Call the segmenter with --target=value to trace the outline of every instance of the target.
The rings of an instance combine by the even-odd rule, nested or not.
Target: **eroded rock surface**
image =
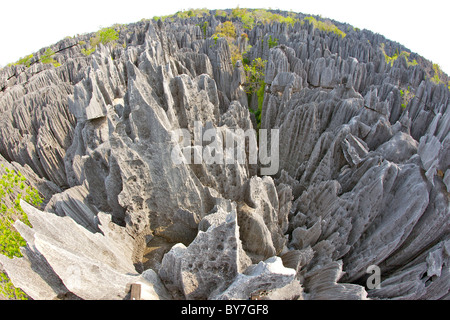
[[[22,257],[11,260],[0,255],[0,263],[14,284],[34,299],[128,299],[131,284],[142,284],[142,299],[435,299],[449,299],[450,137],[449,89],[425,78],[432,64],[414,53],[409,56],[420,63],[410,66],[401,56],[392,65],[386,62],[380,44],[390,53],[407,49],[367,30],[356,31],[336,22],[338,27],[349,32],[345,38],[316,29],[309,23],[290,25],[276,22],[256,25],[245,38],[237,37],[235,45],[251,60],[260,57],[267,61],[261,129],[279,129],[279,171],[274,176],[259,176],[261,165],[250,163],[248,149],[243,164],[173,162],[173,150],[178,148],[192,160],[204,150],[210,150],[218,141],[205,141],[195,144],[195,131],[241,129],[255,129],[255,98],[250,105],[243,87],[246,81],[241,60],[233,67],[230,47],[226,39],[210,37],[225,18],[213,15],[201,18],[148,21],[129,25],[119,36],[125,46],[100,45],[92,56],[84,56],[72,38],[54,45],[60,68],[35,62],[31,67],[13,66],[0,70],[0,163],[21,171],[46,199],[41,211],[21,202],[34,228],[16,222],[16,228],[27,241]],[[377,289],[366,287],[368,266],[379,265],[382,281]],[[185,146],[172,132],[185,128],[191,133]],[[245,32],[241,22],[234,20],[238,34]],[[277,46],[269,47],[270,39],[277,39]],[[406,89],[413,94],[404,102]],[[208,22],[204,31],[198,26]]]

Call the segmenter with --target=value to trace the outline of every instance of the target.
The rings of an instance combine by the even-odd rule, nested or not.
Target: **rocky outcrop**
[[[299,282],[295,278],[296,274],[295,270],[284,267],[280,257],[272,257],[266,261],[262,261],[258,265],[254,265],[248,268],[244,274],[240,274],[230,286],[223,292],[212,298],[216,300],[246,300],[250,299],[255,300],[296,300],[302,297],[302,289]]]
[[[33,228],[28,227],[19,221],[15,226],[27,242],[27,246],[23,251],[25,258],[17,258],[11,259],[1,256],[1,263],[8,270],[8,274],[15,285],[21,287],[32,299],[70,299],[77,298],[95,300],[123,299],[130,293],[127,291],[132,283],[141,284],[147,294],[146,298],[155,299],[169,299],[170,296],[152,269],[138,275],[133,264],[133,250],[134,242],[124,229],[112,223],[109,216],[103,213],[98,213],[100,232],[95,234],[87,230],[69,217],[59,217],[53,214],[40,211],[22,201],[21,205],[28,216]]]
[[[348,32],[346,38],[316,29],[310,24],[258,24],[244,36],[237,37],[235,44],[251,60],[260,57],[267,62],[260,128],[279,131],[279,171],[272,176],[261,176],[263,164],[251,161],[251,147],[247,142],[242,163],[192,161],[205,154],[216,160],[231,155],[225,150],[227,133],[239,130],[250,132],[256,128],[255,105],[249,104],[244,88],[247,80],[241,60],[233,66],[229,41],[210,37],[225,18],[212,15],[202,18],[144,21],[129,25],[126,32],[120,30],[120,40],[125,46],[99,45],[93,55],[85,57],[73,38],[54,45],[60,68],[35,62],[28,68],[19,65],[0,70],[0,163],[21,171],[46,199],[41,211],[22,202],[33,229],[17,221],[16,228],[27,241],[22,258],[0,257],[0,262],[11,281],[34,299],[128,299],[131,284],[141,284],[143,299],[442,299],[449,297],[449,204],[450,180],[449,89],[425,78],[431,63],[413,53],[419,64],[410,66],[401,56],[391,65],[386,62],[381,47],[389,54],[407,49],[369,31],[356,31],[336,22],[337,26]],[[375,265],[381,269],[380,286],[366,287],[369,267]],[[218,134],[208,139],[197,138],[211,129]],[[233,19],[239,35],[244,32],[240,19]],[[174,149],[183,156],[174,162]],[[185,128],[188,136],[176,135]],[[405,90],[412,92],[406,102]],[[275,38],[278,45],[268,45]]]
[[[251,263],[245,252],[239,239],[239,229],[236,210],[232,203],[227,203],[225,208],[216,205],[214,212],[204,218],[200,223],[200,231],[196,238],[187,248],[182,244],[174,246],[164,257],[159,273],[162,279],[171,289],[181,293],[187,300],[202,299],[207,299],[224,290],[229,286],[237,275],[242,273]]]

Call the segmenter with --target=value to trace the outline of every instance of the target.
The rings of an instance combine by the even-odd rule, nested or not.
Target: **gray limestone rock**
[[[240,229],[241,238],[244,248],[248,253],[254,262],[264,260],[281,253],[286,242],[284,235],[283,226],[287,225],[288,210],[279,210],[280,203],[275,185],[272,178],[268,177],[261,178],[253,177],[244,186],[242,192],[243,196],[238,206],[238,218]],[[290,202],[291,198],[284,198],[284,203]]]
[[[393,136],[390,140],[382,145],[375,150],[380,153],[381,153],[386,160],[396,163],[402,163],[408,161],[413,155],[417,154],[417,149],[419,144],[409,135],[402,132],[399,132]]]
[[[170,297],[156,276],[149,273],[140,275],[135,271],[133,263],[133,252],[134,242],[124,229],[111,224],[110,217],[103,213],[99,213],[101,233],[94,234],[85,229],[69,217],[59,217],[53,214],[40,211],[22,201],[21,206],[28,216],[33,228],[28,227],[20,222],[16,223],[16,227],[28,243],[25,253],[25,258],[15,258],[11,260],[2,256],[0,261],[8,271],[8,275],[12,281],[34,299],[54,299],[64,295],[71,294],[83,299],[96,300],[124,299],[129,292],[129,285],[133,283],[141,284],[146,288],[147,298],[157,299]],[[41,285],[44,280],[48,285]],[[27,281],[23,282],[25,276],[27,276]]]
[[[200,225],[207,231],[200,231],[196,238],[187,248],[181,244],[175,246],[164,257],[158,274],[168,287],[180,293],[188,300],[197,299],[207,299],[221,292],[229,286],[237,275],[241,273],[250,265],[250,261],[243,250],[239,235],[239,227],[237,221],[236,209],[232,207],[230,211],[219,206],[215,212],[205,217]]]
[[[244,273],[238,275],[232,284],[224,291],[211,298],[214,300],[249,300],[247,299],[258,300],[270,299],[279,300],[296,300],[302,297],[302,288],[295,278],[296,274],[295,270],[284,267],[281,258],[274,257],[255,265],[250,266]],[[286,291],[282,289],[287,288]]]
[[[227,18],[214,15],[142,21],[119,28],[117,44],[100,44],[89,57],[82,53],[93,34],[83,35],[51,45],[60,66],[38,62],[45,48],[35,53],[30,66],[16,65],[0,69],[0,163],[11,169],[20,170],[45,199],[42,212],[22,203],[34,228],[16,222],[16,228],[27,241],[22,258],[8,259],[0,256],[2,267],[14,284],[35,299],[128,299],[131,283],[141,283],[143,299],[249,299],[443,299],[449,297],[448,257],[450,168],[450,92],[445,85],[432,82],[432,63],[412,52],[408,60],[401,56],[392,64],[386,62],[384,52],[390,56],[408,49],[368,30],[356,31],[336,21],[332,22],[347,33],[346,38],[316,28],[310,23],[258,23],[249,31],[235,18],[237,40],[212,37],[216,27]],[[231,130],[252,130],[258,128],[279,131],[279,170],[271,177],[261,175],[262,162],[250,163],[252,150],[246,146],[243,164],[187,163],[203,152],[216,152],[215,146],[223,146],[223,136]],[[248,104],[244,63],[259,58],[266,61],[261,124],[256,122],[256,91]],[[381,289],[363,288],[369,266],[379,265],[382,275]],[[214,128],[219,134],[211,140],[196,141],[196,135]],[[174,163],[173,150],[182,151],[186,162]],[[174,132],[186,128],[189,134],[181,140]],[[237,49],[243,56],[241,61],[231,64]],[[263,147],[260,142],[253,154]]]
[[[312,271],[306,275],[305,284],[305,288],[307,288],[309,293],[306,295],[305,300],[367,300],[367,293],[363,286],[351,284],[343,284],[338,282],[343,275],[342,268],[342,261],[338,261],[336,262],[332,262],[320,269],[315,271]]]

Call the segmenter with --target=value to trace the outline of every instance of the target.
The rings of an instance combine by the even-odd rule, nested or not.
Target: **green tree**
[[[81,49],[81,53],[86,56],[88,56],[92,54],[94,51],[95,53],[96,48],[95,47],[93,48],[88,49],[84,48]]]
[[[442,72],[440,66],[438,64],[434,63],[433,66],[434,76],[433,74],[432,81],[436,84],[444,83],[441,80]]]
[[[311,24],[316,28],[322,31],[335,33],[336,34],[341,37],[344,38],[346,37],[346,33],[341,30],[335,25],[328,20],[325,21],[325,22],[318,20],[311,16],[304,18],[304,21],[308,21]]]
[[[95,52],[97,46],[101,43],[104,45],[111,43],[117,44],[116,43],[119,38],[119,33],[116,29],[111,27],[112,28],[104,28],[98,31],[94,36],[90,38],[89,45],[85,48],[81,48],[81,53],[86,56],[88,56]]]
[[[406,110],[407,106],[415,96],[410,87],[408,85],[408,87],[404,89],[400,89],[400,94],[402,98],[402,100],[401,107]]]
[[[22,199],[38,208],[42,203],[42,199],[37,190],[27,185],[25,177],[19,172],[5,168],[2,164],[1,168],[5,171],[0,181],[0,254],[7,256],[9,258],[22,257],[20,248],[26,245],[25,241],[15,229],[13,225],[16,220],[19,220],[31,227],[31,225],[26,214],[22,209],[20,205],[20,200]],[[25,293],[19,289],[14,287],[5,273],[0,273],[0,293],[10,299],[26,299],[27,297]]]
[[[231,55],[231,61],[234,66],[238,60],[243,60],[242,54],[239,49],[235,43],[236,37],[236,29],[234,25],[231,21],[227,21],[216,27],[215,34],[212,36],[216,44],[218,38],[225,38],[229,46]]]
[[[99,41],[104,45],[118,40],[119,38],[119,33],[113,28],[104,28],[97,32],[99,37]]]
[[[251,64],[244,64],[244,68],[246,76],[245,90],[250,104],[255,92],[258,100],[258,109],[254,111],[255,110],[249,110],[255,114],[256,121],[259,129],[261,122],[261,116],[266,84],[265,83],[265,70],[267,61],[260,58],[252,60]]]
[[[278,39],[274,38],[273,40],[272,37],[273,36],[269,36],[268,42],[269,46],[269,49],[272,48],[276,47],[278,44]]]
[[[392,67],[394,63],[399,57],[403,57],[404,58],[406,62],[408,67],[417,65],[418,64],[416,60],[410,61],[409,60],[411,53],[409,52],[404,51],[400,52],[397,50],[394,54],[393,56],[389,56],[386,52],[385,49],[385,45],[383,42],[380,47],[383,54],[385,58],[386,63],[391,65],[391,67]]]
[[[48,48],[45,52],[40,58],[40,62],[41,62],[44,64],[52,64],[56,67],[58,67],[62,65],[52,57],[56,54],[55,53],[51,48]]]
[[[252,29],[255,23],[255,19],[253,14],[252,12],[247,10],[248,9],[241,9],[238,7],[232,10],[232,17],[234,18],[238,18],[242,21],[244,29]]]
[[[215,16],[226,17],[228,15],[226,11],[222,10],[216,10]]]
[[[220,35],[220,37],[224,37],[229,38],[234,40],[236,37],[236,29],[234,25],[231,21],[227,21],[217,26],[216,31],[215,29],[215,34]]]
[[[31,59],[33,58],[33,54],[29,55],[28,55],[20,59],[15,63],[12,65],[25,65],[26,67],[30,67],[31,63]]]
[[[191,18],[196,17],[200,18],[209,16],[210,15],[209,10],[205,8],[201,9],[192,9],[192,8],[186,11],[179,11],[173,15],[181,19],[187,19]]]

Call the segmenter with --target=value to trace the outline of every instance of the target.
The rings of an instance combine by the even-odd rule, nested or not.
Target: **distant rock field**
[[[150,300],[321,300],[380,299],[433,300],[450,298],[450,97],[448,76],[425,58],[382,36],[344,23],[298,13],[269,10],[233,9],[225,10],[191,10],[126,25],[116,25],[94,33],[69,37],[0,71],[0,175],[7,169],[20,171],[45,200],[38,209],[23,199],[19,202],[33,228],[19,220],[13,225],[27,244],[13,260],[0,254],[0,270],[32,300],[68,299],[101,300],[131,299],[131,285],[141,285],[141,299]],[[279,171],[273,175],[260,174],[266,163],[251,164],[249,147],[244,163],[173,163],[173,150],[195,151],[208,147],[208,142],[193,143],[198,124],[202,133],[208,129],[258,130],[279,131]],[[184,146],[172,133],[180,128],[192,132],[192,145]],[[263,66],[258,75],[257,63]]]

